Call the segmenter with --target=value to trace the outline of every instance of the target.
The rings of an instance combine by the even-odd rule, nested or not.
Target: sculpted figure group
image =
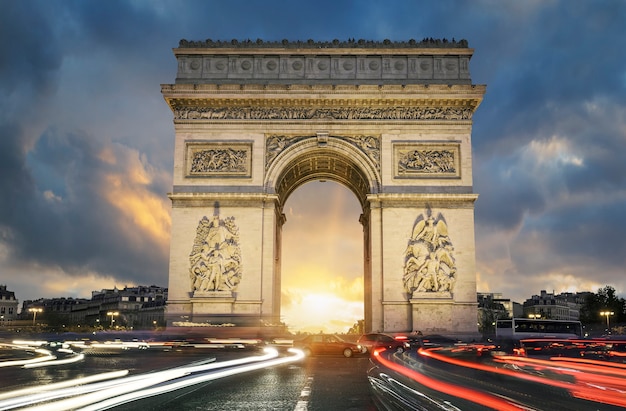
[[[373,107],[333,108],[318,108],[274,107],[263,108],[259,107],[222,107],[218,108],[208,107],[181,107],[174,110],[175,119],[198,120],[202,119],[213,120],[243,120],[282,119],[286,120],[301,119],[367,120],[378,120],[382,119],[403,120],[468,120],[472,118],[473,110],[469,108],[443,107],[403,107],[377,108]]]
[[[403,278],[405,289],[411,297],[416,292],[451,292],[455,281],[456,266],[453,254],[454,250],[448,234],[448,229],[441,213],[436,220],[429,213],[425,220],[421,215],[413,229],[405,254],[404,276]]]
[[[246,172],[247,152],[244,150],[236,150],[229,148],[224,149],[213,149],[197,151],[193,155],[191,159],[190,172],[195,173],[224,172]]]
[[[398,163],[400,170],[405,171],[413,171],[423,173],[452,173],[456,172],[453,152],[448,150],[412,150],[403,154]]]
[[[211,291],[234,291],[241,280],[241,261],[238,229],[232,217],[221,220],[216,215],[211,222],[205,215],[199,223],[195,240],[190,256],[190,272],[192,291],[204,292]]]

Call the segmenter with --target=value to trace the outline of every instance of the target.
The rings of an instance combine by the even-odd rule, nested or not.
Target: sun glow
[[[345,332],[357,321],[363,317],[363,305],[362,301],[351,301],[344,299],[337,295],[333,294],[312,294],[301,294],[298,302],[287,307],[283,311],[283,317],[290,330],[296,332],[310,332],[314,333],[321,332],[327,333],[338,332]],[[306,293],[306,290],[289,290],[295,293]]]
[[[331,182],[319,183],[310,183],[296,190],[288,200],[285,208],[288,212],[287,223],[283,226],[281,318],[293,332],[346,332],[358,321],[364,318],[363,241],[363,228],[358,221],[362,211],[355,197],[346,195],[350,191],[343,186]]]

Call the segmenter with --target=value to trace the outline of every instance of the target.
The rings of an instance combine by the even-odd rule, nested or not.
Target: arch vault
[[[484,96],[485,87],[471,84],[468,65],[473,52],[464,41],[350,42],[223,42],[182,40],[174,52],[179,65],[175,83],[161,86],[163,96],[174,114],[175,136],[171,243],[167,327],[261,326],[280,323],[281,259],[281,237],[284,202],[293,190],[311,180],[334,180],[349,188],[361,203],[364,240],[365,330],[393,332],[417,330],[451,334],[476,334],[476,292],[474,224],[471,141],[472,116]]]

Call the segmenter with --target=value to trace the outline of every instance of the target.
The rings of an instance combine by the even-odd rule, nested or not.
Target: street
[[[229,410],[330,411],[334,410],[351,411],[375,411],[367,376],[367,370],[370,364],[368,356],[348,358],[341,356],[313,356],[296,363],[264,369],[220,379],[189,390],[159,396],[118,407],[113,409],[129,411],[140,410],[144,411],[165,409],[218,411]]]
[[[366,355],[349,358],[341,356],[314,356],[297,359],[283,350],[277,358],[260,361],[253,360],[266,355],[263,351],[254,349],[235,350],[190,348],[166,351],[152,348],[147,350],[125,350],[115,354],[85,356],[82,361],[68,364],[30,368],[7,366],[0,368],[0,399],[10,400],[11,392],[45,386],[52,388],[52,384],[66,382],[77,384],[76,379],[127,371],[128,375],[112,380],[108,395],[112,402],[93,404],[92,409],[139,410],[143,411],[168,409],[187,410],[281,410],[289,411],[322,410],[375,410],[367,377],[370,361]],[[150,378],[161,378],[162,382],[151,386],[165,388],[161,393],[148,392],[142,384]],[[81,401],[89,396],[89,384],[81,384],[85,392],[72,401]],[[22,405],[28,405],[30,394],[20,394]],[[68,402],[57,406],[72,409],[78,408]],[[177,377],[167,376],[168,372],[179,372]],[[11,409],[8,403],[0,404],[0,408]],[[63,388],[55,389],[54,395],[62,394]],[[187,367],[182,373],[180,367]]]

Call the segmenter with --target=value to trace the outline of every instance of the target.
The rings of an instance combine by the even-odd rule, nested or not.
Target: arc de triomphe
[[[464,41],[428,40],[419,42],[359,41],[338,42],[182,41],[174,51],[178,64],[176,83],[161,86],[163,95],[174,115],[175,141],[172,201],[172,221],[168,302],[166,314],[168,327],[209,327],[226,324],[244,326],[277,323],[280,319],[281,272],[281,232],[285,219],[282,208],[288,196],[299,186],[311,180],[332,180],[347,186],[361,203],[364,247],[365,330],[391,332],[417,330],[451,334],[475,333],[477,320],[474,226],[474,204],[478,194],[473,193],[471,140],[472,116],[484,96],[485,85],[472,85],[468,66],[473,52]]]

